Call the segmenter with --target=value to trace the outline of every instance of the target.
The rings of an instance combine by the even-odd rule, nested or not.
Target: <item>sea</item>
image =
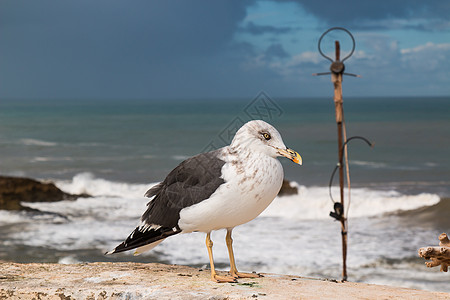
[[[262,91],[252,98],[244,99],[62,100],[58,99],[24,100],[0,100],[0,175],[28,177],[54,183],[65,192],[77,194],[86,193],[93,197],[50,203],[22,203],[36,211],[0,211],[0,260],[25,263],[44,262],[65,264],[106,261],[158,262],[206,268],[209,264],[204,233],[192,233],[170,237],[152,251],[134,257],[132,251],[109,256],[103,254],[123,241],[135,227],[149,200],[143,194],[189,156],[228,145],[237,129],[250,119],[262,119],[274,125],[280,132],[286,145],[300,153],[304,164],[300,166],[280,157],[286,176],[298,193],[279,197],[256,219],[233,230],[235,254],[239,270],[288,274],[308,277],[341,280],[342,266],[341,228],[339,222],[329,216],[335,201],[339,201],[338,174],[329,182],[338,160],[337,131],[333,98],[276,98]],[[397,286],[450,293],[450,274],[425,266],[425,260],[418,256],[418,248],[438,245],[438,235],[450,231],[450,97],[406,97],[402,98],[344,98],[344,112],[349,164],[350,190],[346,181],[344,198],[348,222],[348,246],[347,269],[349,281]],[[224,230],[212,233],[216,267],[226,271],[229,265]],[[372,143],[372,148],[363,139],[350,137],[363,137]]]

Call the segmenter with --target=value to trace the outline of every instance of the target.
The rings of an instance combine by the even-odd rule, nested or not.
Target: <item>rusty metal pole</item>
[[[344,207],[344,162],[343,164],[344,151],[346,154],[346,143],[353,138],[349,138],[344,144],[344,139],[346,139],[345,126],[343,114],[343,108],[342,87],[343,75],[358,77],[361,77],[358,75],[344,72],[345,68],[344,61],[351,57],[355,49],[355,40],[352,34],[346,29],[342,27],[333,27],[324,32],[319,39],[318,44],[318,50],[321,55],[328,60],[331,61],[330,72],[314,73],[314,76],[331,74],[331,80],[334,85],[334,98],[338,140],[338,164],[332,174],[330,181],[330,195],[331,199],[334,203],[334,212],[330,212],[330,216],[341,223],[342,249],[343,264],[342,281],[347,281],[347,271],[346,264],[347,252],[348,230],[346,215]],[[330,32],[336,30],[343,31],[348,34],[352,42],[352,46],[350,52],[341,61],[340,54],[340,45],[339,41],[335,41],[335,60],[325,55],[321,48],[321,43],[324,37]],[[332,197],[331,192],[331,187],[334,174],[337,170],[339,168],[340,199],[340,202],[335,202]],[[370,145],[372,144],[362,137],[357,137],[363,139]],[[349,176],[347,172],[348,178],[348,185],[349,183]]]
[[[334,84],[334,94],[335,110],[337,127],[338,143],[339,174],[340,194],[340,202],[342,206],[342,210],[344,213],[344,185],[343,142],[343,109],[342,86],[342,82],[343,72],[332,72],[332,81]],[[342,281],[346,281],[347,279],[346,261],[347,253],[347,232],[346,219],[344,215],[340,218],[341,225],[342,247],[343,262]],[[340,64],[340,46],[339,41],[335,41],[335,57],[336,55],[335,63]]]

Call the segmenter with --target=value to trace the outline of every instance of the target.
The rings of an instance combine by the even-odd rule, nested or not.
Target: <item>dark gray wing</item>
[[[158,184],[147,191],[145,197],[154,197],[147,205],[147,209],[141,218],[141,225],[135,228],[125,241],[106,254],[117,253],[150,244],[167,237],[182,232],[178,225],[181,210],[209,198],[224,181],[221,177],[221,170],[225,162],[218,157],[219,150],[200,154],[184,161],[171,171],[164,181]]]
[[[172,228],[177,226],[181,209],[191,206],[209,198],[224,181],[221,177],[221,170],[225,162],[218,157],[220,149],[214,151],[197,155],[184,161],[168,174],[164,181],[149,190],[145,195],[147,197],[155,196],[153,200],[148,203],[148,208],[141,218],[142,222],[159,225],[165,227]]]

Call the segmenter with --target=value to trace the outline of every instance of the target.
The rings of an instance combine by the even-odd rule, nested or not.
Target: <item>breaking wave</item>
[[[45,255],[50,261],[62,263],[111,260],[167,262],[177,264],[203,265],[208,261],[204,246],[204,234],[195,233],[168,239],[155,250],[139,258],[132,257],[131,251],[112,258],[103,257],[104,252],[110,250],[122,241],[136,227],[149,199],[142,195],[155,183],[135,184],[111,181],[96,177],[89,173],[81,173],[66,181],[55,181],[58,187],[69,193],[89,193],[94,197],[57,202],[35,203],[23,203],[23,205],[39,210],[30,212],[0,211],[0,233],[3,239],[0,245],[0,259],[2,250],[27,249],[26,253],[32,261]],[[294,184],[298,189],[298,194],[278,197],[259,218],[234,229],[234,235],[237,241],[235,249],[239,253],[240,265],[245,270],[255,269],[265,272],[331,277],[339,272],[340,261],[337,252],[340,248],[339,226],[327,216],[333,205],[329,199],[327,187],[307,187]],[[382,191],[356,187],[352,192],[352,202],[349,210],[352,224],[359,231],[353,231],[350,247],[349,266],[361,266],[352,270],[353,279],[367,281],[368,276],[376,283],[386,284],[385,278],[398,278],[397,274],[411,271],[408,265],[400,264],[401,269],[394,272],[390,263],[379,266],[379,258],[398,259],[402,260],[416,254],[418,248],[432,243],[440,232],[433,229],[425,229],[422,225],[411,230],[409,225],[402,227],[403,221],[413,219],[434,220],[438,217],[445,219],[440,225],[448,229],[447,212],[450,205],[449,199],[440,200],[437,195],[429,194],[407,195],[394,191]],[[226,268],[228,261],[228,255],[224,240],[225,231],[213,232],[215,246],[214,254],[219,268]],[[394,283],[411,287],[415,277],[406,281],[400,278]],[[433,281],[447,282],[443,276],[434,272]],[[322,268],[307,257],[320,257]],[[376,246],[384,243],[385,247],[367,247],[367,242]],[[327,247],[323,247],[323,238],[327,236]],[[398,214],[400,218],[390,218],[393,213]],[[394,236],[397,238],[386,240],[386,236]],[[375,267],[378,275],[372,274]],[[436,215],[436,211],[441,211],[441,215]],[[369,239],[364,243],[357,241]],[[269,263],[275,259],[277,264]],[[371,232],[368,239],[367,230]],[[285,245],[281,250],[279,244]],[[442,287],[440,282],[435,286]],[[303,258],[299,260],[299,252]]]
[[[54,142],[45,141],[41,140],[28,138],[25,138],[20,140],[20,143],[26,146],[39,146],[50,147],[57,146],[58,144]]]
[[[132,197],[142,197],[149,188],[150,188],[157,183],[141,184],[134,184],[110,181],[96,177],[91,173],[86,172],[75,175],[72,180],[62,181],[62,180],[54,182],[57,187],[66,192],[73,194],[88,194],[94,196],[102,196],[125,197],[123,198]]]
[[[384,191],[365,188],[353,188],[351,196],[351,202],[349,208],[349,217],[371,217],[393,213],[411,211],[424,207],[428,207],[439,203],[440,198],[437,194],[424,193],[413,195],[402,194],[396,191]],[[301,186],[293,182],[292,185],[296,186],[299,194],[277,197],[271,205],[263,212],[262,216],[293,218],[296,219],[321,219],[328,218],[334,204],[329,199],[328,187],[311,187]],[[86,193],[96,197],[140,198],[144,195],[146,191],[157,183],[141,184],[136,184],[120,182],[116,182],[94,177],[92,173],[82,173],[73,177],[73,180],[63,181],[57,181],[56,184],[59,188],[69,193],[76,194]]]
[[[426,207],[434,205],[440,201],[440,197],[434,194],[424,193],[416,195],[408,195],[402,194],[396,191],[383,191],[364,188],[353,188],[351,195],[351,200],[349,208],[349,217],[370,217],[381,216],[387,214],[415,210],[422,207]],[[333,204],[329,198],[328,187],[312,187],[298,186],[298,194],[294,195],[279,197],[263,212],[263,216],[282,217],[298,219],[320,219],[329,218],[329,213],[333,208]],[[336,188],[335,193],[339,193]]]

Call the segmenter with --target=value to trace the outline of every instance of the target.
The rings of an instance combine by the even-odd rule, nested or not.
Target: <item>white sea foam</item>
[[[4,225],[9,224],[19,223],[23,221],[24,217],[24,213],[13,211],[0,210],[0,226]]]
[[[44,247],[54,249],[66,250],[95,248],[97,247],[106,249],[105,244],[127,236],[136,225],[137,227],[141,215],[145,210],[149,199],[144,197],[136,198],[102,197],[95,197],[91,198],[80,198],[74,201],[64,201],[48,203],[22,203],[26,206],[46,212],[43,216],[48,216],[37,221],[35,216],[22,215],[19,221],[16,217],[16,223],[27,226],[27,230],[19,231],[14,234],[14,239],[30,246]],[[66,217],[65,219],[54,216],[61,215]]]
[[[58,144],[55,142],[51,142],[37,139],[25,138],[20,140],[20,143],[26,146],[43,146],[50,147],[55,146]]]
[[[155,185],[157,183],[141,184],[132,184],[120,182],[114,182],[99,178],[95,178],[93,174],[89,173],[80,173],[73,177],[73,179],[68,181],[55,181],[56,186],[66,192],[73,194],[79,194],[86,193],[93,196],[105,196],[128,197],[142,197],[148,189]]]
[[[354,188],[351,194],[351,202],[349,208],[349,217],[369,217],[402,211],[413,210],[422,207],[437,204],[440,200],[439,195],[423,193],[416,195],[404,195],[394,191],[382,191],[363,188]],[[329,196],[329,191],[327,187],[312,187],[298,186],[299,193],[296,195],[285,196],[279,197],[263,212],[263,216],[281,217],[297,219],[320,219],[329,218],[329,213],[333,208],[333,204]],[[338,194],[338,188],[333,188],[333,194]]]
[[[364,188],[354,188],[351,192],[351,200],[349,212],[349,217],[369,217],[402,211],[414,210],[421,207],[430,206],[438,203],[440,199],[439,195],[425,193],[414,195],[405,195],[395,191],[383,191]],[[320,219],[329,218],[329,212],[333,209],[333,204],[330,200],[328,187],[309,187],[301,186],[294,182],[292,184],[298,188],[298,194],[279,197],[263,212],[263,216],[279,217],[299,219]],[[128,199],[133,198],[142,198],[146,191],[157,183],[141,184],[135,184],[109,181],[101,178],[95,178],[91,173],[82,173],[77,175],[71,181],[57,181],[56,185],[63,190],[70,193],[77,194],[86,193],[98,197],[111,197],[111,196]],[[337,196],[339,192],[337,188],[333,188],[332,193]],[[102,205],[103,210],[107,208]]]
[[[114,182],[98,178],[88,173],[77,174],[71,181],[58,181],[57,185],[65,191],[72,193],[88,193],[94,196],[90,198],[80,198],[74,201],[67,201],[40,203],[22,203],[29,207],[51,213],[49,214],[31,216],[23,213],[0,212],[0,224],[20,224],[28,227],[27,230],[19,230],[14,233],[14,241],[20,241],[27,245],[67,250],[97,247],[103,250],[107,250],[122,239],[126,237],[138,223],[140,217],[147,207],[149,199],[142,196],[153,184],[133,184]],[[300,194],[278,197],[258,219],[260,224],[265,219],[261,234],[263,235],[268,233],[274,218],[287,221],[278,224],[311,224],[311,222],[319,222],[321,228],[330,221],[329,214],[333,206],[328,195],[328,187],[306,187],[297,185]],[[373,217],[402,210],[411,210],[424,206],[436,204],[439,200],[439,196],[430,194],[404,195],[394,191],[381,191],[359,188],[353,190],[350,211],[350,218]],[[182,255],[178,256],[172,246],[185,239],[181,238],[168,243],[169,251],[176,261],[180,263],[188,263],[179,260]],[[253,222],[245,226],[251,228],[258,223]]]
[[[46,157],[38,156],[31,159],[31,162],[48,162],[55,161],[59,162],[64,161],[71,161],[74,159],[71,157]]]
[[[69,252],[59,259],[59,263],[75,263],[84,259],[76,254],[76,250],[90,251],[96,255],[100,255],[123,241],[137,225],[149,199],[142,196],[143,192],[152,185],[119,183],[97,178],[91,174],[83,173],[66,182],[58,182],[58,186],[73,193],[88,192],[96,197],[49,203],[24,203],[24,205],[51,213],[43,214],[0,211],[0,225],[7,225],[7,238],[2,246],[20,245]],[[297,185],[299,195],[278,197],[264,213],[253,221],[238,227],[233,232],[234,244],[238,267],[243,271],[261,271],[319,277],[337,277],[340,271],[340,226],[327,216],[333,205],[328,197],[328,187],[306,187]],[[410,228],[400,226],[400,219],[390,218],[388,223],[383,214],[403,210],[409,210],[436,203],[440,199],[435,195],[423,194],[410,196],[391,191],[380,191],[362,188],[353,190],[353,197],[350,209],[351,224],[349,239],[349,266],[359,266],[350,270],[350,279],[367,281],[365,270],[381,257],[402,259],[416,255],[417,248],[432,243],[438,234],[420,227]],[[141,257],[142,261],[151,260],[157,257],[171,263],[203,265],[209,262],[204,243],[205,234],[193,233],[169,238],[151,252],[146,253]],[[219,268],[228,268],[228,256],[224,239],[224,230],[213,233],[215,262]],[[376,270],[382,275],[390,273],[392,268],[388,265]],[[417,287],[400,279],[396,284]],[[383,242],[386,247],[376,247]],[[375,218],[362,218],[365,216],[375,216]],[[440,281],[444,276],[436,275]],[[132,256],[132,251],[124,253]]]
[[[350,163],[351,165],[355,165],[368,167],[373,168],[386,168],[387,166],[387,164],[385,163],[375,162],[367,161],[351,160]]]

